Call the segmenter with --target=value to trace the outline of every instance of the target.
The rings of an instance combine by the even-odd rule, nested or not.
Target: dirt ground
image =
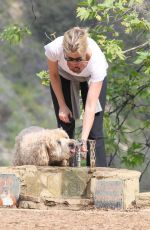
[[[0,211],[0,230],[60,230],[150,230],[150,208],[148,209],[132,211],[114,211],[112,210],[106,211],[94,209],[92,210],[33,210],[1,208]]]

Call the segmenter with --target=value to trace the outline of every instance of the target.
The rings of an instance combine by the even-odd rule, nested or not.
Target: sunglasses
[[[79,62],[84,61],[82,58],[82,57],[73,58],[71,57],[64,56],[64,59],[68,62]]]

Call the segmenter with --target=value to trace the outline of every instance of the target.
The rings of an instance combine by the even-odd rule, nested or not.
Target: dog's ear
[[[56,137],[60,138],[64,138],[69,139],[69,137],[66,131],[65,131],[61,128],[59,128],[58,131],[58,136]]]
[[[67,139],[69,139],[69,137],[67,133],[63,130],[63,137]]]

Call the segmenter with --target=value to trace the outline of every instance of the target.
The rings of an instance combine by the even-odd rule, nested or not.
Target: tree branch
[[[146,88],[148,88],[150,86],[149,82],[148,84],[144,84],[144,85],[138,87],[137,92],[133,95],[128,94],[128,97],[127,99],[112,111],[109,112],[109,116],[110,115],[115,112],[119,109],[118,114],[117,112],[117,116],[119,116],[120,112],[124,109],[129,102],[130,101],[134,100],[137,95]],[[127,94],[125,95],[123,96],[127,96]]]
[[[114,154],[110,156],[110,159],[108,163],[108,166],[109,168],[114,159],[117,154],[118,150],[118,149],[117,147]],[[120,140],[120,138],[118,138],[118,141],[117,146],[119,146]]]
[[[138,128],[134,130],[130,131],[123,131],[123,133],[128,134],[136,132],[140,130],[144,130],[146,128],[144,127],[142,128]]]
[[[33,2],[33,0],[31,0],[32,10],[34,17],[35,21],[37,19],[36,16],[34,9]]]
[[[119,22],[123,17],[125,15],[130,11],[132,11],[132,9],[129,9],[123,13],[120,17],[120,18],[117,19],[112,22],[113,23]]]
[[[132,51],[142,48],[150,44],[150,41],[148,41],[140,45],[129,49],[122,52],[125,54]]]

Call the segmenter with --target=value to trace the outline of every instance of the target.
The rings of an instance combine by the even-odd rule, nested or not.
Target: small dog
[[[76,148],[75,141],[76,140],[69,139],[68,135],[64,130],[60,129],[56,129],[50,130],[35,126],[31,126],[31,127],[25,129],[20,132],[16,138],[15,149],[15,153],[13,163],[14,166],[25,165],[47,166],[50,165],[67,166],[69,162],[70,159],[74,157]]]

